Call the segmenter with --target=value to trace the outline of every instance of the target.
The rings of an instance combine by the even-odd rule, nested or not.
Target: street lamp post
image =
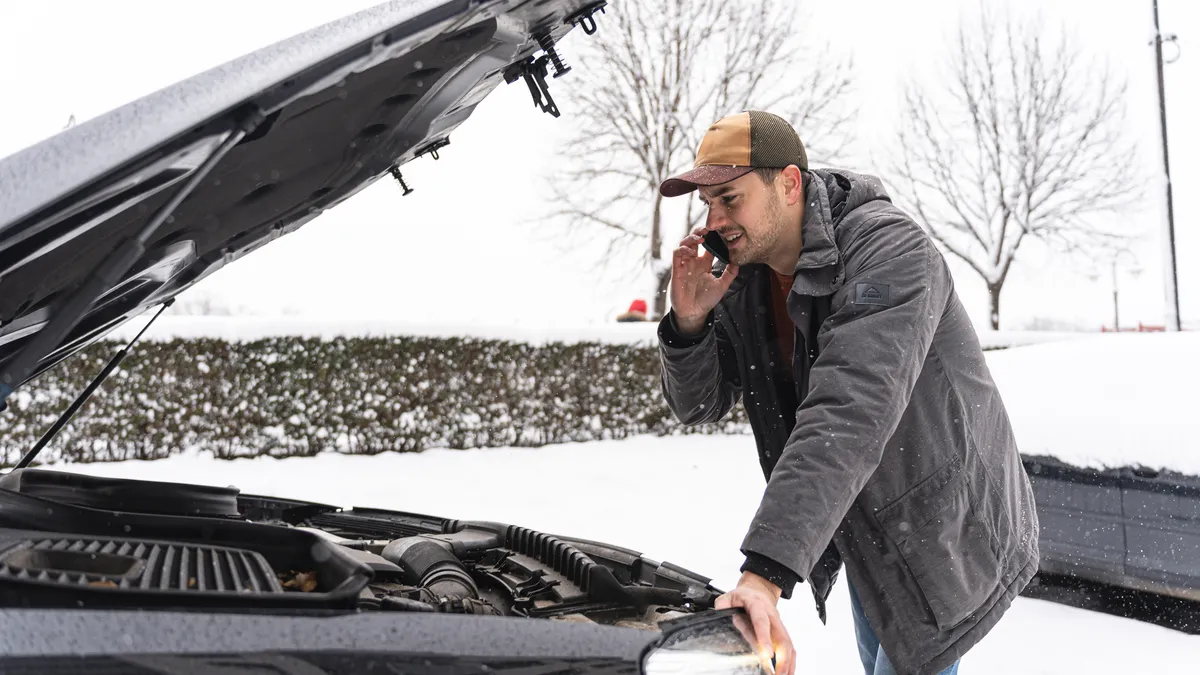
[[[1112,277],[1113,289],[1112,293],[1113,297],[1114,325],[1114,332],[1120,332],[1119,321],[1119,299],[1117,275],[1117,265],[1115,257],[1111,264],[1112,272]]]
[[[1118,264],[1123,256],[1128,257],[1129,264],[1126,270],[1130,276],[1135,278],[1140,275],[1142,269],[1138,263],[1136,257],[1127,249],[1119,249],[1112,256],[1110,260],[1113,306],[1113,332],[1120,332],[1119,289]],[[1099,274],[1095,273],[1090,277],[1094,279],[1098,278]]]

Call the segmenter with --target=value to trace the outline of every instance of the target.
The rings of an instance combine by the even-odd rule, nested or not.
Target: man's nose
[[[723,210],[718,206],[714,205],[709,208],[706,223],[707,230],[718,230],[728,222]]]

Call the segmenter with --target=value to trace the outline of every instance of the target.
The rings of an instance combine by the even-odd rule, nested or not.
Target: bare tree
[[[1098,216],[1119,211],[1136,199],[1140,184],[1133,172],[1135,149],[1123,136],[1125,83],[1106,67],[1087,61],[1064,32],[1049,40],[1040,26],[1007,18],[998,23],[984,13],[975,29],[963,22],[949,56],[949,75],[930,88],[908,84],[893,173],[899,198],[913,208],[932,236],[950,253],[966,262],[988,285],[991,327],[999,329],[1001,292],[1023,242],[1037,239],[1059,252],[1082,253],[1124,246],[1129,234],[1105,228]]]
[[[656,290],[652,311],[658,317],[665,312],[670,269],[668,249],[704,216],[693,199],[676,212],[665,208],[657,186],[668,177],[691,166],[700,138],[710,124],[725,115],[752,108],[769,110],[790,120],[800,132],[812,161],[831,160],[846,146],[853,113],[846,105],[853,63],[825,55],[806,45],[797,26],[797,3],[787,0],[623,0],[602,19],[597,37],[584,43],[570,97],[571,117],[580,121],[578,140],[564,149],[572,169],[554,179],[555,223],[565,216],[574,230],[606,238],[608,246],[604,262],[623,261],[632,269],[650,267]]]

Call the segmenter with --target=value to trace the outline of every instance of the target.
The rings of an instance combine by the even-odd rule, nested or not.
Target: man
[[[845,565],[861,659],[868,675],[956,672],[959,658],[991,629],[1038,569],[1038,526],[1032,493],[1005,410],[943,258],[920,227],[891,201],[876,178],[843,171],[810,170],[800,137],[786,121],[767,112],[751,111],[723,118],[706,131],[693,169],[660,185],[667,198],[696,191],[709,210],[707,222],[683,240],[674,254],[670,312],[659,323],[663,393],[675,414],[684,424],[715,423],[740,399],[753,429],[767,486],[742,546],[745,561],[737,588],[719,599],[718,607],[743,607],[762,646],[776,657],[778,673],[794,673],[796,657],[775,605],[801,580],[810,583],[820,617],[840,568]],[[728,247],[729,263],[717,277],[712,253],[698,254],[703,235],[717,232]]]

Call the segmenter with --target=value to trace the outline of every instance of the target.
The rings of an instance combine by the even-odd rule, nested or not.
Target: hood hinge
[[[548,71],[549,55],[544,55],[535,60],[531,57],[527,57],[523,60],[511,66],[504,74],[506,83],[511,84],[519,78],[523,78],[530,90],[535,106],[555,117],[560,117],[560,112],[550,94],[545,78]]]

